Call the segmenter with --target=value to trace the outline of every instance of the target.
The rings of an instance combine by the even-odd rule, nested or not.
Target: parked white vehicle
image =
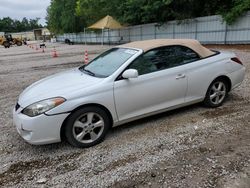
[[[112,127],[147,116],[184,106],[203,101],[206,106],[213,107],[218,107],[223,103],[229,91],[240,85],[243,80],[245,72],[245,68],[237,57],[233,53],[212,51],[204,47],[197,40],[177,39],[156,39],[158,40],[138,41],[115,47],[103,53],[85,66],[50,76],[37,82],[26,88],[20,96],[16,105],[13,111],[14,122],[20,135],[28,142],[35,145],[52,143],[61,141],[63,137],[71,144],[78,147],[89,147],[99,143],[103,140],[108,130]]]

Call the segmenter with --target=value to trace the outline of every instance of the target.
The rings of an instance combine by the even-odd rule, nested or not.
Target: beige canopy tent
[[[122,28],[121,24],[112,17],[108,15],[107,16],[98,21],[92,25],[87,28],[92,29],[101,29],[102,31],[102,43],[103,45],[104,31],[103,33],[104,29],[118,29]]]

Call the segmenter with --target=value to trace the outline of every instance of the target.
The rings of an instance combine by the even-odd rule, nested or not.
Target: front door
[[[162,47],[148,52],[142,55],[132,62],[128,69],[134,69],[138,70],[139,76],[138,78],[128,79],[119,79],[114,82],[114,94],[117,113],[120,122],[121,121],[125,120],[146,114],[159,111],[167,108],[184,103],[184,100],[187,88],[187,79],[185,75],[185,71],[183,70],[182,66],[177,66],[176,61],[175,55],[171,47]]]

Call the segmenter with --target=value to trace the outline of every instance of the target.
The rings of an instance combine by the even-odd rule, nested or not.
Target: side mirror
[[[135,69],[129,69],[125,71],[124,71],[122,75],[123,78],[128,79],[133,78],[137,78],[138,76],[138,71]]]

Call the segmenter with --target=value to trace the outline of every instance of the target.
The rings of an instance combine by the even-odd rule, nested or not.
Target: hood
[[[73,70],[62,72],[45,78],[34,83],[24,90],[21,94],[18,101],[19,105],[24,108],[28,106],[29,105],[42,100],[55,97],[63,97],[67,99],[70,94],[71,93],[77,90],[81,90],[99,83],[104,78],[97,78],[86,74],[77,69],[73,69]]]

